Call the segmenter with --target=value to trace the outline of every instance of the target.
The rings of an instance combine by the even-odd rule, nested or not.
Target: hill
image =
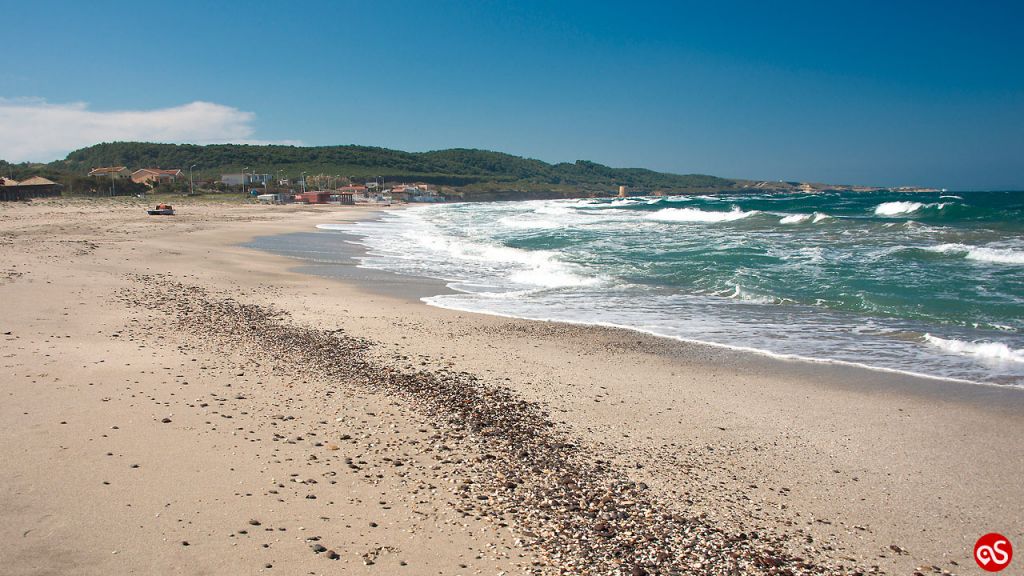
[[[337,175],[357,181],[382,177],[389,181],[422,181],[449,188],[453,194],[469,200],[502,198],[567,196],[614,192],[620,184],[634,191],[676,193],[716,191],[738,188],[738,181],[704,175],[677,175],[636,168],[618,169],[587,161],[554,164],[498,152],[470,149],[454,149],[417,153],[356,145],[313,147],[270,145],[206,145],[115,142],[99,144],[71,152],[65,159],[46,164],[0,165],[0,169],[16,173],[15,178],[38,174],[58,179],[84,175],[95,166],[125,165],[132,169],[151,167],[187,169],[196,163],[201,178],[216,178],[222,173],[252,171],[295,179],[302,173]]]

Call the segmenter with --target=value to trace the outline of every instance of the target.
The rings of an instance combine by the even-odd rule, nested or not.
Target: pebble
[[[463,516],[499,516],[546,569],[533,572],[593,575],[640,576],[674,574],[814,576],[875,572],[879,570],[859,567],[847,559],[831,558],[825,553],[807,550],[797,557],[786,550],[802,549],[800,538],[761,529],[760,519],[751,518],[750,538],[732,538],[712,516],[683,517],[645,485],[631,481],[627,470],[607,462],[603,464],[551,419],[543,405],[522,399],[510,388],[485,382],[464,371],[403,369],[375,358],[372,342],[331,331],[318,330],[282,320],[280,313],[228,299],[217,300],[201,289],[172,282],[158,276],[138,277],[148,288],[137,298],[141,306],[173,309],[180,330],[226,341],[326,381],[345,382],[388,397],[424,416],[438,431],[435,445],[452,447],[451,451],[438,450],[439,463],[458,464],[458,489],[451,491]],[[349,468],[383,472],[384,467],[357,459],[344,461]],[[310,466],[323,466],[332,458],[312,455],[302,460]],[[316,542],[312,551],[336,559],[337,553]],[[338,438],[352,440],[346,433]]]

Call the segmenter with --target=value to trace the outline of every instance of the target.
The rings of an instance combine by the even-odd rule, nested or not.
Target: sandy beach
[[[422,305],[417,298],[442,284],[354,268],[325,277],[301,262],[242,246],[261,236],[316,232],[315,225],[373,217],[369,208],[231,205],[202,202],[177,204],[174,217],[147,217],[136,200],[59,200],[0,205],[0,336],[3,340],[0,415],[0,563],[5,574],[729,574],[980,573],[971,557],[974,541],[987,532],[1001,532],[1017,543],[1024,534],[1024,390],[964,384],[840,366],[795,362],[611,329],[460,313]]]

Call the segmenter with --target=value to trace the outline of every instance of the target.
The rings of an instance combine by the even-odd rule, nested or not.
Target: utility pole
[[[197,164],[194,164],[189,167],[190,173],[190,196],[194,195],[194,189],[193,172],[193,168],[197,166]]]

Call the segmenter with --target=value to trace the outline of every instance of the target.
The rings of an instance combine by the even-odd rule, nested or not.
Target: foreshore
[[[995,530],[1017,540],[1024,532],[1024,390],[922,379],[855,368],[794,362],[614,329],[518,320],[438,309],[416,302],[419,291],[437,289],[437,283],[352,268],[349,274],[315,275],[299,261],[244,247],[259,236],[315,232],[316,224],[357,220],[375,212],[368,208],[183,204],[175,217],[147,217],[134,201],[55,201],[0,205],[0,328],[4,341],[0,450],[6,464],[0,471],[0,562],[10,574],[250,573],[445,574],[551,573],[700,574],[976,572],[971,551],[978,536]]]

